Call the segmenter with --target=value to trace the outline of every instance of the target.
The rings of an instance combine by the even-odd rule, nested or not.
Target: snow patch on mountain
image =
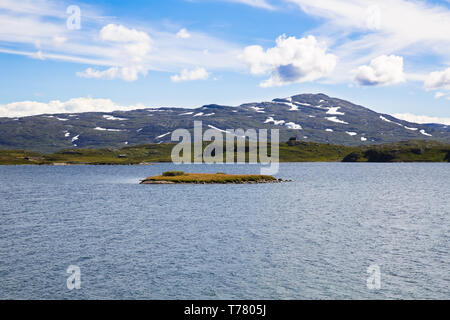
[[[110,115],[103,115],[103,119],[104,117],[106,120],[119,121],[123,121],[128,120],[130,119],[117,117]]]
[[[265,112],[264,109],[265,108],[253,106],[249,108],[252,109],[253,109],[257,112]]]
[[[380,119],[386,122],[395,124],[404,128],[408,130],[415,131],[419,130],[417,129],[419,128],[414,128],[406,126],[400,123],[392,121],[388,119],[383,116],[380,116]],[[421,132],[422,134],[426,135],[428,134],[425,134]],[[424,131],[423,129],[422,131]]]
[[[335,115],[345,115],[345,113],[337,111],[342,107],[330,107],[326,113],[326,114]]]
[[[328,119],[326,120],[337,123],[346,124],[350,124],[346,122],[337,118],[338,117],[332,116],[334,117],[327,117],[324,119]]]
[[[157,136],[156,139],[160,139],[170,134],[172,132],[167,132],[167,133]]]
[[[239,137],[245,138],[245,134],[244,136],[239,136],[232,132],[218,128],[214,126],[210,125],[208,125],[208,127],[214,130],[218,130],[217,131],[233,135]]]
[[[294,102],[295,104],[303,106],[311,106],[311,104],[307,103],[298,102]]]
[[[297,108],[300,108],[296,105],[290,102],[277,102],[279,101],[275,102],[278,104],[282,104],[287,106],[290,107],[289,111],[298,111],[299,109]]]
[[[111,129],[99,127],[95,127],[94,130],[101,131],[116,132],[124,131],[126,130],[118,129]]]
[[[272,117],[268,117],[270,118],[266,119],[264,123],[274,123],[274,125],[283,125],[285,122],[285,120],[274,120],[274,118]]]
[[[291,129],[298,130],[302,130],[302,126],[293,122],[288,122],[284,125]]]

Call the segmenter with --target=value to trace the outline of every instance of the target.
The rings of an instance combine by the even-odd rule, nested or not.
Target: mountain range
[[[0,118],[0,149],[23,149],[41,152],[50,152],[72,148],[121,148],[128,145],[134,145],[170,142],[172,130],[182,128],[192,130],[194,121],[202,120],[204,130],[210,128],[221,131],[229,129],[270,128],[280,129],[280,140],[285,141],[293,138],[304,141],[352,146],[416,140],[434,140],[450,143],[450,128],[442,124],[420,124],[404,121],[386,114],[381,114],[359,105],[323,94],[301,94],[286,98],[279,98],[266,102],[247,103],[237,106],[207,105],[194,109],[165,107],[140,109],[129,111],[75,113],[71,114],[46,114],[17,118]]]

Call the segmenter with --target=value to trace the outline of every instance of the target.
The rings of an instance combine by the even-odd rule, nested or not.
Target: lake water
[[[191,172],[259,173],[259,167],[247,165],[185,165],[159,164],[152,166],[0,166],[0,299],[301,299],[374,299],[450,298],[450,190],[450,164],[393,164],[283,163],[277,177],[295,180],[291,183],[247,185],[138,185],[139,179],[173,169]],[[68,265],[80,266],[81,273],[81,289],[69,291],[66,285]],[[377,265],[380,269],[381,289],[367,288],[367,267]]]

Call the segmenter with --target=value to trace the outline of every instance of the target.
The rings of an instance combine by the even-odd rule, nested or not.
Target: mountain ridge
[[[215,104],[209,104],[194,109],[171,107],[149,108],[126,111],[45,114],[16,118],[0,118],[0,149],[23,149],[42,152],[51,152],[69,148],[120,148],[128,145],[132,145],[170,142],[170,134],[174,129],[184,128],[192,131],[194,120],[202,120],[204,129],[213,128],[220,130],[243,128],[241,129],[280,129],[280,141],[286,141],[294,137],[298,140],[352,146],[397,142],[415,139],[440,141],[450,143],[450,130],[448,126],[439,124],[418,124],[398,119],[390,115],[376,112],[368,108],[342,99],[330,97],[322,93],[317,94],[300,94],[285,98],[276,98],[271,101],[244,103],[238,106],[230,106]]]

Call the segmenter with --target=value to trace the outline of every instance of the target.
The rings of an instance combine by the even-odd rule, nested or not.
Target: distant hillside
[[[119,111],[110,113],[96,112],[65,114],[42,115],[18,118],[0,118],[0,149],[23,149],[41,152],[52,152],[69,148],[121,148],[128,145],[153,144],[170,142],[170,133],[174,130],[180,128],[192,129],[194,120],[202,120],[204,129],[213,128],[217,130],[259,128],[279,128],[281,140],[286,142],[291,136],[303,141],[352,146],[396,142],[417,139],[450,142],[450,127],[438,124],[417,124],[404,121],[385,114],[380,114],[366,108],[344,100],[329,97],[323,94],[301,94],[289,98],[275,99],[269,102],[246,103],[236,107],[213,105],[208,105],[194,109],[173,108],[143,109],[131,111]]]
[[[450,144],[438,142],[417,140],[405,142],[366,146],[345,146],[290,140],[289,142],[280,144],[280,162],[287,162],[407,162],[450,162]],[[92,164],[96,165],[115,164],[123,165],[136,164],[146,164],[158,162],[171,162],[171,151],[174,144],[155,144],[125,147],[121,149],[69,149],[50,154],[42,154],[34,152],[17,150],[0,150],[0,165],[12,165],[33,164],[37,165],[64,164]],[[226,152],[223,158],[226,159]]]

